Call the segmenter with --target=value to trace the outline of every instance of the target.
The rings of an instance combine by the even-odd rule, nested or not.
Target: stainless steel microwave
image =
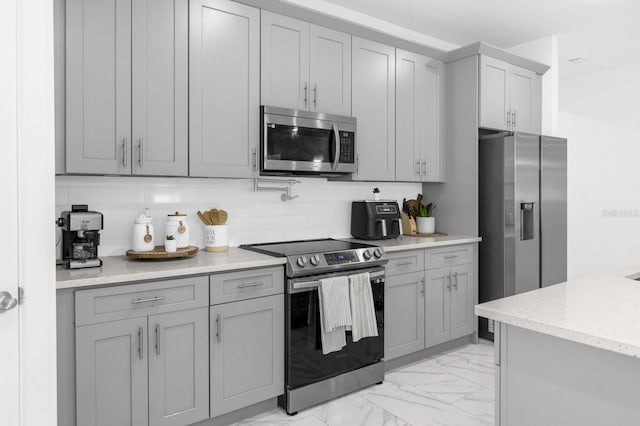
[[[343,175],[356,172],[356,118],[267,106],[261,106],[262,119],[261,124],[261,175],[305,175],[328,176]]]

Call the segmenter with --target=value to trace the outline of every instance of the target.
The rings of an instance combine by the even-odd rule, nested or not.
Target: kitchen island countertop
[[[481,304],[475,307],[476,315],[521,328],[610,351],[634,357],[640,358],[640,282],[633,279],[640,277],[640,266],[623,269],[615,272],[577,279],[505,298]]]
[[[375,245],[381,247],[387,252],[392,252],[416,249],[420,249],[453,245],[459,244],[476,243],[482,241],[481,237],[471,236],[463,236],[449,235],[437,237],[418,237],[402,235],[400,237],[388,239],[376,240],[344,239],[350,241]]]

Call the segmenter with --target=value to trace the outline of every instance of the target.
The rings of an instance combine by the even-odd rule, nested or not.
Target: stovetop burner
[[[360,268],[384,264],[387,260],[382,249],[373,245],[332,239],[305,240],[244,245],[240,248],[276,257],[287,257],[287,276],[291,277],[329,272],[339,270]]]

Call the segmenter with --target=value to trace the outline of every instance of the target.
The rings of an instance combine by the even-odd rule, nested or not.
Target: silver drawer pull
[[[401,262],[396,264],[396,266],[408,266],[413,265],[413,262],[409,261],[407,262]]]
[[[158,297],[154,297],[143,299],[138,299],[132,300],[131,304],[137,304],[151,302],[160,301],[165,299],[165,297],[163,296],[156,296]]]
[[[454,259],[458,257],[458,255],[447,255],[443,257],[446,259]]]
[[[256,287],[264,285],[264,282],[255,282],[253,283],[249,283],[241,284],[237,287],[240,288],[245,288]]]

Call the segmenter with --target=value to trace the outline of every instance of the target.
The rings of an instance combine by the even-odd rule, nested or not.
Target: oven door
[[[285,304],[286,314],[285,382],[288,389],[291,390],[345,373],[380,361],[384,355],[384,268],[372,268],[374,269],[354,270],[347,273],[338,273],[292,279],[288,279],[288,291]],[[318,280],[325,277],[348,275],[366,271],[370,273],[378,331],[378,337],[367,337],[353,343],[350,330],[346,332],[347,344],[342,350],[323,355],[320,330],[320,317],[318,295]]]
[[[341,117],[322,114],[316,114],[278,109],[271,107],[270,110],[276,110],[281,114],[263,111],[262,130],[262,142],[261,152],[262,158],[261,171],[265,174],[297,173],[304,174],[341,174],[355,172],[355,125],[337,120]]]

